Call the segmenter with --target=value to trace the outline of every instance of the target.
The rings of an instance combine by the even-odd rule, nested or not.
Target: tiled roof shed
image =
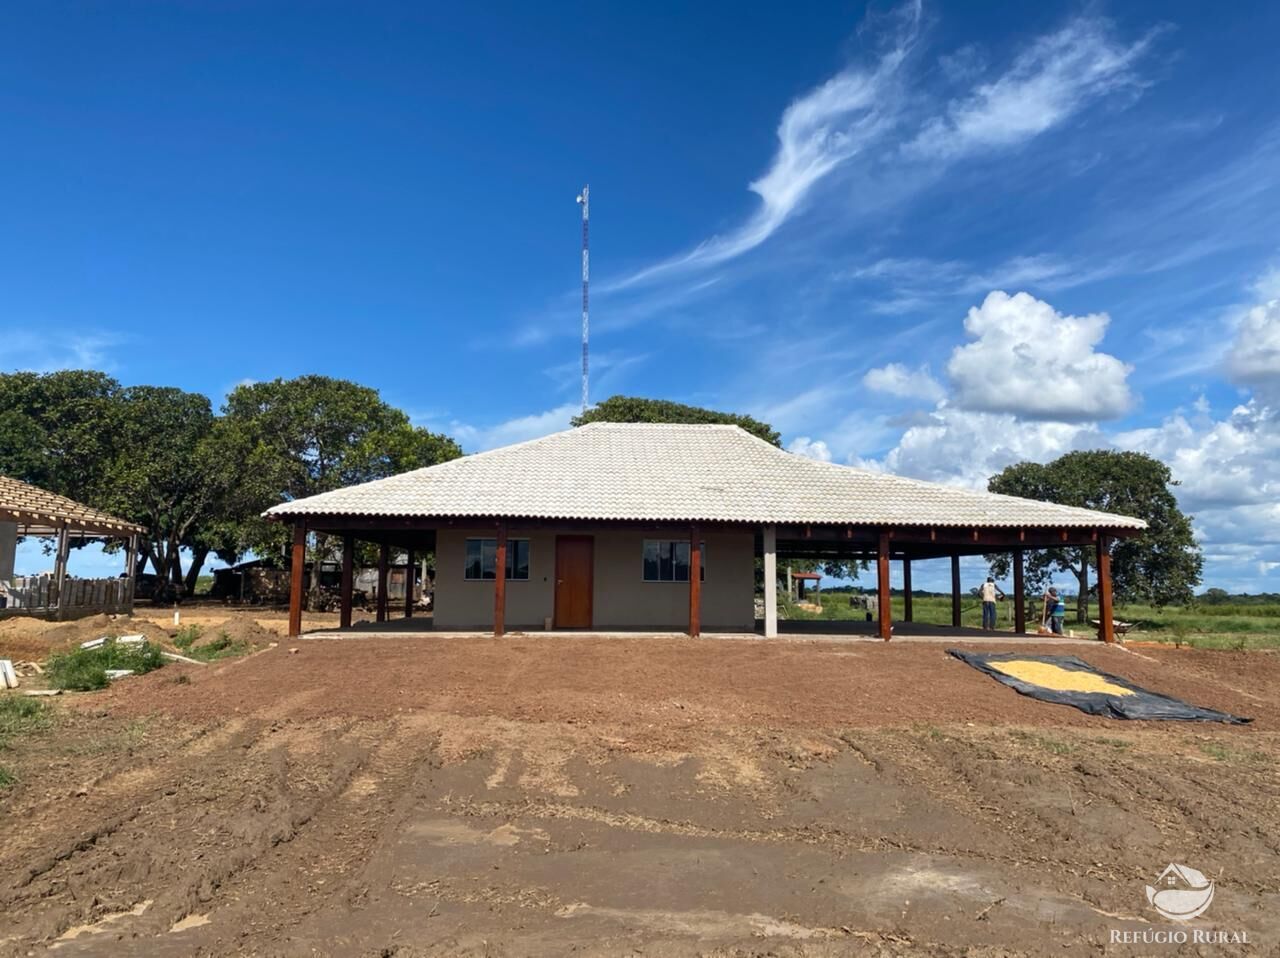
[[[23,527],[23,534],[46,536],[55,534],[62,529],[112,537],[126,537],[145,531],[143,527],[92,508],[76,501],[10,477],[0,476],[0,521],[15,522]]]

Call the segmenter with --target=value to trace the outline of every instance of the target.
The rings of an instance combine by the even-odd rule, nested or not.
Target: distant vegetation
[[[768,424],[744,414],[729,413],[668,401],[616,395],[605,400],[572,419],[572,425],[579,426],[594,422],[700,424],[722,424],[735,425],[775,446],[781,446],[781,434]]]

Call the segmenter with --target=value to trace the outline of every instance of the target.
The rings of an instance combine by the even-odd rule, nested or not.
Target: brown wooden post
[[[913,622],[913,607],[912,584],[911,562],[910,558],[903,558],[904,607],[904,621],[909,622]]]
[[[952,626],[959,629],[962,623],[961,616],[961,594],[960,561],[958,554],[952,554],[951,559],[952,603]]]
[[[1097,540],[1097,584],[1099,611],[1099,639],[1110,644],[1115,642],[1111,572],[1111,563],[1107,537],[1099,534]]]
[[[390,545],[384,540],[379,547],[376,606],[376,621],[380,623],[387,621],[388,615],[388,599],[387,594]]]
[[[136,586],[136,574],[137,564],[136,560],[138,549],[138,533],[132,533],[128,540],[126,573],[127,577],[125,588],[126,592],[124,604],[126,611],[132,613],[134,606],[134,598]]]
[[[1015,620],[1014,627],[1015,633],[1024,634],[1026,630],[1024,568],[1024,550],[1018,549],[1013,552],[1013,579]]]
[[[56,618],[60,620],[64,617],[69,604],[66,600],[66,574],[69,551],[69,537],[67,528],[63,526],[58,532],[54,573],[54,587],[56,591]]]
[[[506,562],[508,542],[507,537],[507,523],[503,521],[498,524],[496,543],[494,599],[494,620],[493,633],[495,637],[502,637],[505,633]]]
[[[305,557],[306,531],[305,521],[299,518],[294,524],[291,557],[290,580],[290,602],[288,636],[293,637],[300,635],[302,630],[303,596]]]
[[[693,524],[690,528],[689,594],[689,636],[696,637],[700,636],[701,622],[701,539],[698,524]]]
[[[414,603],[414,585],[415,581],[414,558],[414,551],[411,546],[407,551],[406,559],[404,612],[405,618],[412,618]]]
[[[877,561],[878,571],[879,636],[886,641],[890,640],[892,629],[890,577],[889,535],[887,531],[881,531],[879,538]]]
[[[352,625],[353,576],[354,552],[354,537],[348,534],[342,537],[341,577],[340,582],[340,628],[347,628]]]

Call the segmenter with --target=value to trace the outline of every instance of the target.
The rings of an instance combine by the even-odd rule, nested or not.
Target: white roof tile
[[[269,516],[332,515],[452,517],[470,516],[594,520],[717,521],[756,523],[861,524],[956,526],[1146,528],[1141,519],[930,483],[869,470],[814,461],[780,450],[736,426],[594,423],[541,438],[279,505],[267,511]]]

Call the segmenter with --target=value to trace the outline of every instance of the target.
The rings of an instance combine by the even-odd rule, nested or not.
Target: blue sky
[[[237,381],[320,372],[373,385],[422,424],[454,434],[470,452],[564,427],[577,402],[579,187],[592,184],[593,397],[625,392],[750,412],[772,421],[795,452],[972,486],[1010,462],[1099,446],[1148,450],[1172,463],[1207,553],[1206,585],[1280,591],[1280,78],[1275,55],[1280,7],[1270,3],[805,5],[803,17],[777,4],[487,5],[483,11],[393,3],[48,3],[0,10],[0,169],[7,192],[0,241],[0,367],[104,367],[126,383],[168,383],[221,398]]]

